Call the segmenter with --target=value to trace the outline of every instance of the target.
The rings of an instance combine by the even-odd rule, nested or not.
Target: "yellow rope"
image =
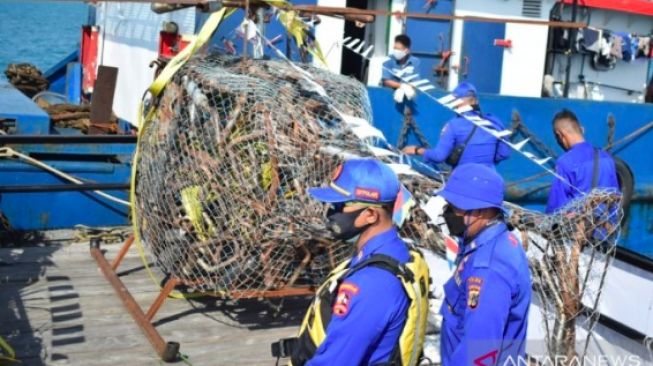
[[[1,336],[0,338],[0,350],[3,352],[0,352],[0,366],[1,364],[5,364],[1,362],[2,361],[7,361],[10,363],[21,363],[21,361],[16,359],[15,351],[13,349]]]
[[[189,45],[170,61],[148,89],[148,90],[154,100],[159,96],[178,70],[205,44],[218,27],[222,20],[232,15],[237,10],[234,8],[222,8],[221,10],[211,15],[198,34],[193,39]],[[135,200],[135,183],[140,141],[141,137],[153,119],[156,113],[156,104],[152,102],[146,112],[144,102],[141,102],[139,117],[139,142],[136,147],[133,160],[130,195],[132,214],[132,221],[136,246],[147,273],[155,284],[161,287],[150,267],[139,235],[137,215]],[[280,10],[283,16],[281,20],[286,29],[295,39],[300,47],[304,46],[303,27],[297,22],[297,13]],[[187,294],[174,291],[169,297],[179,299],[195,298],[205,296],[225,296],[228,292],[222,291],[206,292]],[[308,51],[322,62],[326,63],[318,44],[315,42],[315,48],[307,47]],[[265,0],[273,6],[288,5],[286,0]]]

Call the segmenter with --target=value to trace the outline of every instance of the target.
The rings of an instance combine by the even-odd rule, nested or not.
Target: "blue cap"
[[[445,186],[438,194],[455,207],[462,210],[470,210],[488,208],[497,208],[503,210],[504,186],[504,182],[501,176],[493,169],[484,165],[471,163],[461,165],[454,169]]]
[[[308,189],[308,194],[315,199],[322,202],[331,203],[358,202],[381,203],[390,203],[395,201],[399,193],[401,185],[397,176],[390,167],[379,161],[372,159],[353,159],[344,162],[337,168],[332,177],[328,187],[314,187]]]
[[[476,97],[477,93],[477,91],[475,87],[472,83],[468,82],[464,81],[466,82],[462,82],[453,90],[452,94],[458,98],[469,97]]]

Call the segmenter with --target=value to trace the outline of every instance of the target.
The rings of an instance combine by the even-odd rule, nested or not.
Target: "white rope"
[[[0,158],[9,158],[16,157],[42,169],[52,173],[75,184],[79,185],[84,184],[84,182],[66,173],[27,155],[21,153],[9,147],[0,148]],[[95,189],[93,192],[109,200],[126,206],[130,206],[129,202]]]

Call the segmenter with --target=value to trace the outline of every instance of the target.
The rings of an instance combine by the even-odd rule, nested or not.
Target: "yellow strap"
[[[211,15],[207,20],[198,34],[191,42],[191,43],[180,52],[170,61],[148,89],[153,96],[157,97],[162,92],[164,88],[178,70],[184,65],[186,61],[200,49],[209,39],[224,18],[228,17],[235,12],[236,8],[222,8],[221,10]]]
[[[305,34],[307,31],[307,24],[300,19],[297,12],[290,10],[284,10],[293,5],[285,0],[265,0],[268,4],[277,8],[279,12],[279,20],[289,34],[295,39],[298,47],[304,47],[310,54],[321,62],[324,66],[328,65],[317,40],[312,47],[308,45],[305,39]]]
[[[150,86],[148,90],[154,98],[158,97],[176,73],[209,39],[218,27],[222,20],[233,14],[237,10],[234,8],[223,8],[212,14],[207,20],[200,31],[197,36],[193,37],[191,43],[173,58],[166,66]],[[149,266],[140,238],[137,219],[137,210],[135,198],[135,189],[137,164],[141,145],[137,143],[132,165],[130,197],[131,206],[132,222],[136,245],[147,272],[155,284],[160,287],[156,279]],[[151,122],[156,113],[156,109],[155,105],[150,106],[149,110],[145,111],[143,102],[141,102],[139,109],[139,140],[145,130]],[[169,297],[178,298],[196,297],[177,293],[173,293]],[[215,293],[218,295],[223,295],[223,293]]]
[[[6,355],[0,354],[0,360],[3,360],[11,362],[16,362],[20,363],[21,362],[14,357],[16,357],[15,352],[11,346],[1,337],[0,338],[0,349],[4,353],[6,353]]]

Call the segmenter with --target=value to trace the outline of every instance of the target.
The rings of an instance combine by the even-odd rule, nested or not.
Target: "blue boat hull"
[[[479,96],[483,110],[498,115],[509,128],[516,111],[523,124],[533,135],[557,154],[562,153],[551,132],[551,118],[560,109],[567,108],[576,112],[585,127],[586,138],[596,146],[605,146],[608,139],[608,116],[612,115],[616,121],[613,139],[618,141],[653,120],[653,106],[622,103],[512,97],[486,94]],[[14,228],[22,230],[39,230],[71,227],[78,223],[93,226],[129,224],[127,209],[110,203],[90,192],[55,192],[51,193],[2,193],[0,208]],[[647,131],[617,146],[611,152],[627,162],[634,174],[635,185],[627,222],[620,242],[620,246],[653,259],[653,165],[650,154],[653,134]],[[548,192],[546,185],[553,178],[546,175],[519,185],[512,184],[541,173],[542,169],[516,153],[498,166],[509,186],[507,199],[530,209],[543,210]],[[99,183],[127,182],[131,164],[76,160],[69,155],[65,160],[49,162],[75,175]],[[383,131],[389,142],[397,144],[402,129],[403,107],[394,103],[390,89],[370,87],[369,92],[374,118],[374,124]],[[413,106],[413,115],[418,126],[431,145],[435,145],[442,127],[454,114],[423,95],[419,95]],[[0,185],[41,184],[63,183],[47,172],[37,170],[22,163],[3,160],[0,164]],[[40,153],[109,155],[122,156],[121,161],[128,162],[134,145],[111,146],[107,145],[92,146],[93,152],[79,146],[67,147],[48,145]],[[408,144],[419,143],[413,132],[408,135]],[[125,198],[127,192],[110,192]]]

